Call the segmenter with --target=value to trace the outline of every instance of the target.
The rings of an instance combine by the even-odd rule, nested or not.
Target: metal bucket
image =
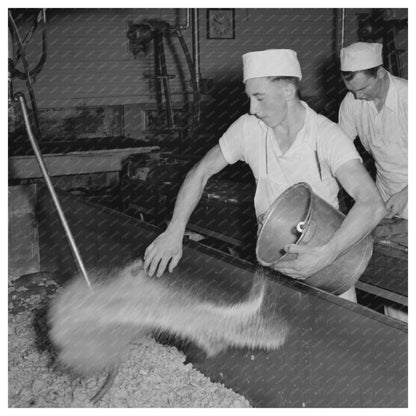
[[[297,254],[286,253],[284,249],[287,245],[292,244],[315,246],[319,246],[328,242],[331,237],[341,225],[346,216],[314,193],[308,183],[299,183],[290,187],[275,200],[266,213],[260,227],[257,240],[256,255],[259,263],[272,268],[278,261],[295,259]],[[306,279],[304,283],[337,295],[341,294],[354,285],[364,271],[372,255],[373,241],[372,236],[367,236],[340,256],[332,263]]]

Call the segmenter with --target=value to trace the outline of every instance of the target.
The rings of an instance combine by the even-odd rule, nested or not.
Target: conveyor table
[[[230,349],[209,360],[203,352],[193,345],[183,341],[175,341],[175,345],[182,349],[194,366],[214,381],[220,382],[246,397],[254,407],[407,407],[407,324],[391,319],[359,305],[309,287],[269,270],[264,270],[268,285],[265,299],[272,323],[277,316],[286,319],[290,327],[289,337],[283,347],[276,351]],[[160,231],[156,227],[98,205],[84,202],[81,198],[59,192],[60,199],[88,270],[98,267],[111,268],[122,265],[128,260],[141,256],[145,248]],[[199,284],[208,299],[233,303],[247,295],[257,268],[249,263],[188,240],[185,244],[183,258],[178,266],[183,284]],[[75,266],[52,203],[45,189],[40,189],[38,196],[38,216],[41,264],[42,270],[59,270],[64,280],[75,273]]]

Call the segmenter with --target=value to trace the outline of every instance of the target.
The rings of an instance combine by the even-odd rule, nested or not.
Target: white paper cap
[[[357,71],[372,68],[383,64],[382,53],[382,44],[376,43],[358,42],[342,49],[340,54],[341,66],[341,71]]]
[[[271,49],[267,50],[247,53],[242,56],[243,62],[243,81],[254,78],[273,76],[285,76],[302,78],[300,65],[295,51],[288,49]]]

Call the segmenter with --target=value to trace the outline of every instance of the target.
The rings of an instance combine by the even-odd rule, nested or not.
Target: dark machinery
[[[18,50],[13,57],[8,59],[8,67],[9,103],[9,112],[13,101],[13,87],[12,82],[13,78],[18,78],[26,81],[26,84],[30,97],[37,135],[39,136],[41,132],[39,117],[39,112],[33,87],[33,82],[42,69],[46,61],[47,55],[47,42],[46,19],[46,10],[42,9],[36,13],[30,28],[23,39],[18,28],[18,18],[13,17],[13,10],[9,10],[9,30],[12,37],[12,41],[16,38]],[[32,68],[30,68],[26,58],[26,54],[25,50],[31,39],[39,24],[42,24],[42,54],[37,64]],[[21,59],[24,69],[22,72],[16,67]]]
[[[198,83],[199,75],[198,71],[195,66],[195,57],[192,59],[185,41],[180,26],[173,27],[168,22],[151,18],[140,23],[135,23],[129,22],[127,34],[129,41],[130,49],[135,58],[142,53],[146,54],[148,50],[148,46],[153,40],[154,50],[155,86],[158,118],[165,116],[168,128],[173,128],[175,124],[174,112],[172,106],[172,102],[169,81],[174,76],[167,73],[166,58],[165,54],[164,41],[168,41],[170,36],[173,35],[177,37],[181,46],[190,72],[193,95],[193,110],[190,115],[191,119],[190,124],[198,122],[200,115],[200,92]],[[164,107],[162,97],[162,89],[164,93]]]
[[[243,165],[242,167],[230,166],[210,179],[205,188],[200,202],[191,216],[188,227],[191,232],[198,234],[197,238],[202,239],[204,243],[231,252],[238,253],[246,258],[254,259],[257,225],[253,202],[255,190],[255,185],[250,169]],[[195,158],[162,153],[151,155],[133,155],[126,160],[121,176],[121,195],[123,212],[142,219],[160,227],[165,227],[172,214],[177,194],[186,174],[196,162]]]
[[[408,23],[408,19],[399,19],[389,18],[389,9],[373,9],[371,13],[362,13],[358,14],[358,35],[360,41],[369,42],[381,42],[383,45],[383,57],[384,65],[394,76],[402,77],[403,73],[400,54],[405,51],[396,48],[395,35],[398,31],[407,28]]]

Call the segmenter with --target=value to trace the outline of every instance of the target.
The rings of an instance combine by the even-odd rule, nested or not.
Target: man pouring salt
[[[355,201],[353,206],[340,227],[326,244],[318,247],[301,246],[293,244],[286,248],[287,252],[297,254],[297,259],[278,262],[275,269],[282,273],[297,279],[305,279],[333,262],[336,258],[371,232],[385,214],[384,204],[370,176],[362,165],[360,157],[355,148],[344,132],[334,123],[314,111],[299,98],[298,92],[302,74],[296,52],[289,49],[273,49],[243,54],[243,78],[246,93],[250,102],[250,110],[234,122],[215,145],[188,173],[179,191],[172,218],[166,230],[150,244],[145,253],[145,267],[150,275],[156,273],[159,277],[168,265],[170,272],[176,267],[182,255],[182,241],[187,223],[202,194],[204,187],[211,176],[239,160],[249,164],[257,183],[254,205],[257,217],[263,215],[278,196],[293,184],[306,181],[314,192],[334,207],[338,208],[337,196],[339,189],[338,182]],[[356,291],[352,288],[342,295],[354,300]]]

